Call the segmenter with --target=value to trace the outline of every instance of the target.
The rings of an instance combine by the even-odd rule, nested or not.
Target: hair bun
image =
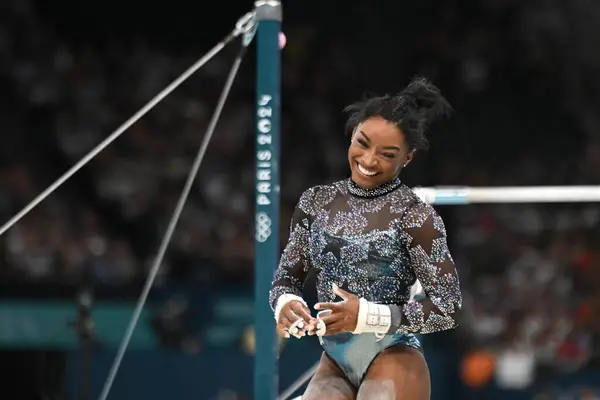
[[[419,77],[412,80],[406,88],[396,96],[399,104],[405,104],[409,107],[412,106],[417,109],[418,113],[424,117],[428,123],[437,118],[450,114],[452,108],[446,99],[442,95],[439,88],[423,77]]]
[[[350,113],[346,126],[347,133],[352,134],[359,124],[375,116],[380,117],[396,125],[404,134],[410,151],[415,150],[427,149],[428,143],[426,132],[429,124],[436,118],[450,113],[452,109],[437,87],[424,78],[419,77],[412,80],[408,86],[398,94],[370,97],[365,100],[357,102],[345,108],[345,111]]]

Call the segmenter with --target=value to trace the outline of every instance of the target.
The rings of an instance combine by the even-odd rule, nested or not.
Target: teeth
[[[359,171],[363,174],[368,176],[372,176],[376,174],[378,172],[374,171],[369,171],[371,170],[366,169],[359,164],[357,164],[358,166]]]

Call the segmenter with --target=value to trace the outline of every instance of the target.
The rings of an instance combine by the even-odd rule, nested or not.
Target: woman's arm
[[[405,231],[409,250],[411,266],[427,297],[420,301],[411,301],[400,308],[400,317],[391,319],[398,321],[390,328],[400,333],[415,333],[426,334],[455,328],[458,324],[457,317],[462,305],[462,298],[458,275],[448,247],[445,227],[442,219],[432,207],[423,203],[417,203],[408,210],[401,222],[401,228]]]
[[[419,301],[412,301],[400,306],[375,304],[360,298],[360,303],[355,333],[371,332],[382,333],[410,333],[427,334],[452,329],[458,325],[457,318],[462,305],[462,298],[458,275],[447,244],[445,227],[441,218],[431,206],[419,202],[409,208],[400,222],[400,228],[407,243],[411,266],[427,297]]]
[[[308,272],[310,268],[309,255],[308,256],[309,248],[310,226],[311,217],[307,212],[311,196],[312,188],[303,193],[295,209],[291,220],[290,229],[290,235],[277,268],[270,292],[270,301],[271,307],[275,310],[282,302],[277,301],[283,296],[282,300],[302,299],[303,286]]]

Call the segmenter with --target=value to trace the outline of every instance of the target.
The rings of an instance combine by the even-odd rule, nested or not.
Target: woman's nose
[[[374,167],[376,164],[376,158],[372,152],[368,152],[361,157],[361,162],[363,166],[368,168],[370,167]]]

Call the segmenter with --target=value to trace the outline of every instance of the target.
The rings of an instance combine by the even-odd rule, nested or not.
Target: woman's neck
[[[351,179],[352,178],[348,179],[348,189],[351,194],[358,197],[370,198],[377,197],[387,194],[393,191],[399,187],[402,183],[399,177],[396,178],[392,180],[373,188],[364,188],[360,186]]]

